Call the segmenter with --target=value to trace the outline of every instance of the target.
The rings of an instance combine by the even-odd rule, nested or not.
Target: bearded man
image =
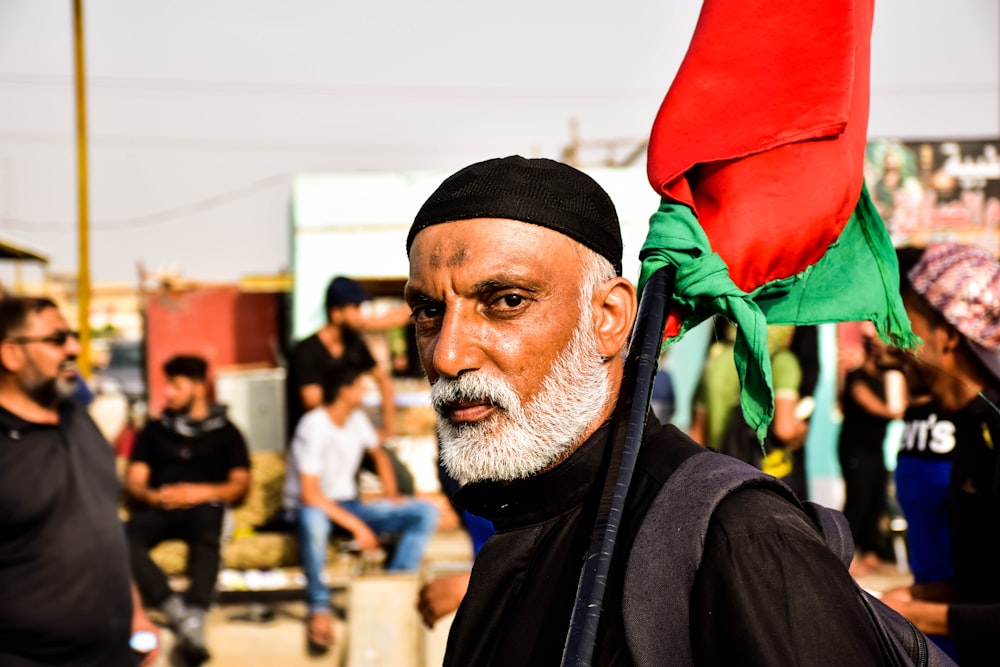
[[[22,667],[62,665],[80,667],[132,667],[138,656],[129,647],[130,636],[139,631],[155,641],[156,631],[145,614],[130,583],[127,545],[118,514],[120,489],[115,472],[114,452],[82,407],[70,400],[77,383],[76,359],[81,346],[54,303],[47,298],[5,297],[0,298],[0,591],[0,665]],[[142,664],[152,664],[158,651],[152,650]]]
[[[247,445],[238,428],[227,418],[225,406],[211,403],[208,394],[208,364],[202,357],[178,354],[162,366],[167,379],[166,408],[158,418],[149,421],[138,435],[126,474],[126,490],[135,507],[126,526],[133,572],[145,603],[161,609],[177,634],[179,651],[189,664],[200,664],[210,658],[204,636],[204,625],[220,565],[220,545],[226,508],[243,500],[250,484],[250,463]],[[182,539],[189,546],[188,571],[190,583],[183,596],[173,592],[165,574],[152,560],[148,551],[167,539]]]
[[[406,242],[411,266],[405,297],[413,313],[420,356],[431,384],[443,461],[452,475],[466,483],[454,497],[459,505],[494,522],[497,533],[485,544],[474,565],[469,590],[453,622],[445,665],[555,665],[559,662],[609,463],[611,420],[622,383],[625,351],[638,306],[634,286],[622,276],[622,239],[615,209],[608,195],[588,175],[558,162],[513,156],[474,164],[447,178],[417,213]],[[689,632],[694,665],[883,665],[874,635],[845,566],[830,552],[805,514],[770,491],[746,488],[723,500],[713,518],[691,599]],[[622,614],[627,552],[647,510],[666,479],[682,461],[697,454],[713,457],[675,428],[649,418],[607,584],[593,664],[633,665]],[[650,617],[642,632],[660,632],[672,619]]]

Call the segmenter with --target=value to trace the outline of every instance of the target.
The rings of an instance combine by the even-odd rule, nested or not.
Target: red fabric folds
[[[728,265],[732,280],[747,293],[773,280],[793,276],[819,260],[842,231],[860,197],[868,116],[870,41],[873,7],[872,0],[706,0],[689,50],[655,120],[650,139],[647,170],[651,184],[662,196],[692,207],[713,248]]]

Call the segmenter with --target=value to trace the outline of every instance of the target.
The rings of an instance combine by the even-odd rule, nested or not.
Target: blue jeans
[[[954,575],[951,554],[951,534],[949,524],[947,499],[952,465],[950,461],[929,460],[903,455],[898,457],[895,475],[896,483],[896,496],[907,522],[907,536],[909,564],[916,583],[930,583],[950,580]]]
[[[337,503],[342,507],[362,520],[377,534],[390,533],[399,534],[399,542],[391,559],[386,566],[386,571],[413,571],[419,568],[427,542],[436,529],[439,511],[432,505],[423,501],[409,500],[398,503],[387,501],[364,503],[352,500]],[[325,564],[328,541],[333,524],[323,511],[315,507],[303,506],[298,511],[298,530],[303,567],[306,578],[306,599],[310,612],[325,611],[329,609],[329,590],[320,577]]]

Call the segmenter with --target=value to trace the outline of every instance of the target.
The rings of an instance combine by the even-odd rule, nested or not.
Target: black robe
[[[872,629],[845,567],[827,548],[805,513],[769,491],[744,489],[722,502],[712,521],[691,604],[691,638],[697,665],[882,665]],[[607,423],[560,465],[537,476],[512,483],[472,483],[461,489],[454,500],[471,512],[493,520],[497,532],[482,549],[474,566],[469,591],[453,623],[444,665],[559,665],[583,559],[589,543],[607,467],[609,427]],[[627,502],[608,585],[593,665],[633,665],[624,637],[620,610],[625,559],[645,512],[665,480],[682,461],[701,448],[672,426],[662,426],[650,418]],[[653,632],[666,620],[650,618],[648,631]]]

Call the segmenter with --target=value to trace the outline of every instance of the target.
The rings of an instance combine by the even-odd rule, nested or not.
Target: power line
[[[388,142],[384,144],[277,140],[273,141],[257,140],[143,136],[135,135],[103,135],[92,132],[91,141],[96,145],[160,148],[166,150],[195,149],[230,150],[273,150],[294,152],[327,154],[332,153],[341,155],[346,152],[397,155],[403,153],[426,154],[457,153],[493,149],[496,145],[486,144],[455,144],[449,145]],[[49,143],[56,144],[72,142],[73,136],[66,134],[8,131],[0,130],[0,139],[28,143]]]
[[[552,98],[606,97],[610,98],[660,96],[664,93],[662,85],[585,87],[559,86],[493,86],[390,84],[290,83],[267,81],[258,82],[221,80],[165,79],[137,77],[91,77],[89,85],[92,90],[165,92],[231,95],[231,94],[378,97],[396,99],[400,97],[481,98],[485,97]],[[873,85],[872,92],[887,95],[904,95],[918,93],[947,93],[992,92],[998,89],[997,82],[949,82],[936,83]],[[71,76],[16,72],[0,72],[0,85],[22,85],[72,87]]]
[[[189,93],[226,95],[323,96],[387,98],[391,101],[406,97],[481,99],[485,97],[522,98],[557,98],[604,97],[610,98],[662,96],[662,86],[636,87],[600,87],[514,86],[425,85],[407,84],[330,84],[227,81],[223,80],[205,81],[196,80],[111,77],[91,77],[89,87],[93,90],[111,91]],[[65,87],[73,85],[69,77],[59,75],[0,72],[0,84]]]
[[[278,174],[232,190],[186,204],[143,215],[113,220],[97,220],[92,222],[91,227],[96,231],[108,231],[149,227],[218,207],[245,198],[272,187],[289,183],[292,174]],[[49,231],[53,228],[60,230],[76,227],[74,222],[48,221],[31,221],[13,218],[0,218],[1,224],[24,231]]]

